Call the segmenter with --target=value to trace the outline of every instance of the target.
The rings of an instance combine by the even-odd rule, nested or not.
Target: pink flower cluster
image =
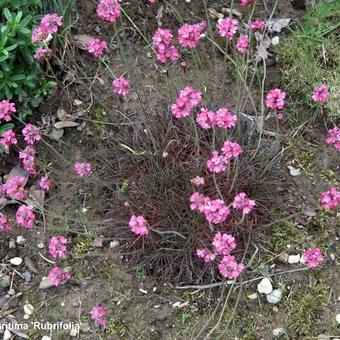
[[[42,61],[47,60],[48,57],[52,54],[52,50],[50,48],[46,47],[38,47],[33,57],[39,61]]]
[[[25,200],[27,196],[27,192],[24,188],[25,183],[26,181],[24,177],[18,176],[14,176],[9,179],[1,186],[1,190],[5,196],[6,196],[12,199],[21,200],[21,201]]]
[[[199,187],[199,186],[203,186],[205,183],[205,179],[202,177],[196,176],[198,177],[196,177],[192,179],[191,178],[191,183],[196,186]]]
[[[43,176],[39,180],[39,185],[42,190],[48,191],[50,190],[52,185],[52,181],[48,178]]]
[[[120,78],[116,78],[112,83],[113,92],[119,95],[123,96],[127,96],[131,89],[131,87],[130,83],[128,79],[124,77],[118,77]]]
[[[312,99],[316,102],[322,103],[326,102],[329,96],[328,86],[326,84],[322,84],[314,89],[312,96]]]
[[[0,102],[0,123],[2,119],[3,120],[7,122],[11,121],[12,117],[11,118],[11,114],[16,112],[16,108],[14,103],[13,103],[8,100],[3,100],[1,101]]]
[[[36,217],[33,211],[33,207],[30,205],[23,205],[19,207],[16,213],[16,223],[26,229],[30,229],[34,226]]]
[[[249,39],[247,35],[243,35],[239,37],[236,44],[236,48],[240,53],[244,53],[246,51],[249,46]]]
[[[273,89],[269,91],[266,97],[266,104],[267,108],[275,110],[282,110],[284,107],[285,103],[285,99],[287,94],[283,91],[279,89]]]
[[[208,129],[214,126],[216,126],[219,128],[226,128],[224,129],[235,127],[237,122],[237,116],[232,114],[227,108],[221,108],[215,112],[209,110],[204,108],[202,108],[200,113],[198,114],[196,118],[196,122],[204,129]]]
[[[69,281],[71,277],[71,273],[68,271],[62,268],[56,266],[52,268],[49,273],[48,276],[52,284],[57,287],[62,284],[64,284]]]
[[[166,29],[158,28],[153,35],[152,40],[153,45],[156,51],[156,55],[158,60],[164,63],[172,61],[176,61],[179,57],[179,53],[177,49],[172,43],[173,36],[170,29]]]
[[[212,156],[207,162],[207,166],[208,170],[212,173],[219,173],[224,172],[227,168],[231,160],[237,158],[243,151],[242,147],[237,143],[230,141],[226,141],[223,145],[223,146],[221,150],[223,152],[219,153],[218,151],[214,151],[212,152]]]
[[[0,231],[10,231],[12,230],[12,226],[9,224],[8,217],[5,215],[1,213],[0,214]]]
[[[96,11],[98,16],[103,20],[109,22],[116,22],[121,15],[121,5],[120,7],[121,0],[100,0]]]
[[[97,38],[92,38],[94,39],[89,40],[87,47],[89,53],[90,53],[96,57],[99,58],[97,57],[101,56],[104,50],[107,49],[107,43],[104,41]]]
[[[326,210],[335,209],[340,203],[340,191],[338,191],[334,186],[327,191],[326,191],[321,194],[321,201],[322,205]]]
[[[52,237],[50,240],[48,249],[51,256],[55,258],[64,258],[66,255],[67,249],[67,245],[68,241],[66,237],[62,236],[58,236],[60,237]]]
[[[227,218],[230,214],[230,210],[223,200],[219,199],[214,200],[199,193],[195,191],[189,199],[190,205],[191,210],[196,210],[203,214],[210,223],[216,224],[223,223]]]
[[[306,250],[305,249],[303,256],[303,258],[308,268],[313,268],[317,267],[320,263],[324,261],[325,258],[322,252],[319,248],[310,248]]]
[[[147,222],[143,216],[138,216],[132,215],[129,222],[129,226],[131,230],[135,235],[140,236],[146,236],[149,234],[149,230],[147,226]]]
[[[255,31],[259,31],[264,29],[266,25],[266,22],[262,20],[255,20],[255,21],[249,24],[248,27],[250,30]]]
[[[82,177],[84,177],[92,175],[93,171],[90,163],[85,163],[76,162],[74,166],[74,170],[77,176]]]
[[[195,48],[198,44],[199,43],[202,32],[206,29],[207,26],[205,22],[201,22],[203,23],[191,24],[185,24],[180,27],[178,31],[178,37],[180,45],[184,48]]]
[[[245,215],[250,213],[256,204],[254,200],[249,199],[249,198],[244,192],[240,192],[242,193],[237,194],[233,201],[232,205],[234,209],[242,210],[242,213]]]
[[[244,7],[247,6],[252,5],[254,2],[254,0],[240,0],[240,5]]]
[[[190,87],[185,87],[184,89],[180,91],[180,95],[172,106],[171,109],[173,116],[179,119],[182,118],[189,116],[192,110],[197,107],[200,103],[202,99],[202,94],[201,92]]]
[[[2,145],[4,149],[8,151],[10,146],[12,145],[16,145],[17,144],[17,140],[15,134],[11,128],[10,130],[3,132],[0,139],[0,144]]]
[[[220,19],[218,22],[217,28],[218,28],[219,35],[228,39],[228,40],[232,40],[238,28],[238,21],[237,19],[229,18],[223,18],[225,19]]]
[[[205,263],[213,262],[218,255],[222,257],[218,265],[218,269],[222,277],[229,279],[236,279],[241,273],[245,267],[243,263],[238,263],[236,259],[230,252],[236,248],[236,243],[235,239],[232,235],[224,234],[220,232],[215,234],[212,242],[213,252],[208,249],[197,249],[196,254],[198,257],[202,258]]]
[[[23,167],[29,174],[33,175],[35,175],[39,172],[38,171],[36,167],[37,161],[35,155],[35,149],[30,146],[27,146],[24,150],[19,152],[19,159],[21,159],[23,164]]]
[[[96,305],[91,309],[90,314],[91,318],[97,327],[103,327],[105,326],[107,322],[106,317],[106,311],[104,307],[100,305]]]
[[[336,150],[340,152],[340,128],[336,126],[333,128],[328,130],[328,135],[326,139],[326,143],[334,145]]]
[[[27,144],[32,146],[33,145],[37,142],[41,140],[41,138],[40,129],[37,127],[31,124],[26,124],[24,128],[22,129],[22,133],[25,141]]]

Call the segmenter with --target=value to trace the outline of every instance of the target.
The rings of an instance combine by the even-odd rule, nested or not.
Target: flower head
[[[31,124],[26,124],[24,128],[22,129],[22,133],[24,137],[25,142],[29,145],[34,145],[36,142],[41,140],[41,138],[40,129],[37,127]]]
[[[321,194],[321,202],[324,209],[328,210],[336,208],[340,203],[340,191],[338,191],[334,186],[327,191],[326,191]]]
[[[47,177],[44,177],[44,176],[39,179],[39,185],[42,190],[49,191],[52,185],[52,184],[51,180]]]
[[[130,83],[128,79],[124,77],[120,77],[118,78],[117,78],[112,82],[113,92],[119,95],[121,95],[125,97],[130,92],[131,88],[131,87]]]
[[[60,237],[52,237],[50,240],[48,249],[51,256],[55,258],[63,258],[66,256],[67,246],[68,241],[66,237],[62,236],[58,236]]]
[[[48,275],[49,278],[52,284],[57,287],[62,284],[64,284],[69,281],[71,277],[71,273],[70,272],[65,270],[62,268],[56,266],[52,268]]]
[[[196,255],[201,258],[202,258],[205,263],[208,263],[214,261],[216,257],[217,256],[210,251],[211,250],[205,249],[197,249],[196,251]]]
[[[215,123],[217,127],[226,129],[231,128],[236,126],[237,120],[237,116],[232,114],[229,110],[228,108],[221,108],[215,112]]]
[[[129,226],[132,232],[138,236],[147,236],[149,232],[149,230],[147,226],[147,222],[143,216],[138,216],[132,215],[129,222]]]
[[[314,89],[312,96],[312,99],[316,102],[322,103],[326,102],[329,96],[329,93],[327,84],[322,84]]]
[[[196,177],[192,179],[191,178],[191,183],[196,186],[199,187],[199,186],[203,186],[205,183],[205,179],[202,177],[196,176],[198,177]]]
[[[241,273],[244,269],[245,268],[243,264],[237,262],[234,256],[230,255],[225,255],[222,259],[218,266],[219,271],[221,275],[225,278],[230,279],[236,279]]]
[[[107,321],[105,315],[106,315],[106,311],[104,307],[100,305],[96,305],[91,309],[90,314],[91,318],[97,327],[103,327],[106,325]]]
[[[12,226],[10,225],[8,221],[8,217],[5,215],[1,213],[0,214],[0,231],[10,231],[12,230]]]
[[[198,114],[196,118],[196,122],[204,129],[208,129],[215,125],[216,121],[216,116],[214,112],[209,110],[205,108],[202,108],[200,113]]]
[[[325,258],[322,252],[319,248],[310,248],[304,251],[303,258],[308,268],[314,268],[318,266]]]
[[[32,33],[32,38],[31,38],[33,43],[40,42],[45,42],[51,38],[53,37],[40,26],[39,26],[33,30]]]
[[[222,154],[218,154],[220,153],[218,151],[214,151],[212,152],[212,156],[207,162],[207,167],[210,173],[219,173],[224,172],[227,168],[229,164],[229,158]]]
[[[87,47],[89,53],[93,54],[96,58],[97,57],[101,56],[104,50],[107,49],[107,43],[104,41],[97,38],[92,38],[94,39],[89,40]]]
[[[266,22],[262,20],[255,20],[255,21],[249,24],[248,27],[250,30],[254,31],[258,31],[264,29],[266,25]]]
[[[228,207],[223,200],[218,199],[212,200],[210,199],[205,201],[204,204],[202,208],[203,212],[203,213],[208,221],[214,224],[218,224],[222,223],[226,220],[230,213],[230,211]]]
[[[239,37],[236,44],[236,48],[240,53],[244,53],[247,49],[249,45],[249,39],[247,35],[243,35]]]
[[[16,223],[26,229],[31,229],[34,225],[36,217],[33,211],[33,207],[30,205],[23,205],[19,207],[16,213]]]
[[[116,22],[121,15],[121,9],[120,4],[121,0],[100,0],[96,10],[97,14],[102,20],[110,22]]]
[[[190,87],[186,87],[180,91],[180,95],[172,106],[171,109],[173,116],[179,119],[186,117],[190,115],[192,109],[196,108],[200,103],[202,99],[202,93],[198,90],[194,90],[194,89]]]
[[[340,152],[340,128],[336,126],[333,128],[328,130],[328,135],[326,141],[326,143],[334,145],[336,150]]]
[[[185,24],[180,27],[178,31],[178,36],[179,42],[183,48],[195,48],[198,44],[199,43],[202,31],[204,31],[206,27],[206,23],[202,22],[204,23],[194,24]]]
[[[27,192],[24,188],[24,186],[26,182],[25,178],[20,176],[13,176],[4,183],[1,188],[5,196],[6,196],[10,198],[18,200],[25,200],[27,196]]]
[[[90,163],[81,163],[77,162],[76,164],[75,162],[74,168],[76,175],[80,177],[84,177],[92,175],[93,171]]]
[[[254,2],[254,0],[240,0],[240,5],[244,7],[247,6],[252,5]]]
[[[242,210],[242,213],[245,214],[249,214],[252,210],[256,204],[254,200],[249,199],[247,195],[243,192],[242,192],[237,195],[236,195],[232,204],[233,208],[235,209]]]
[[[158,60],[164,63],[177,60],[179,57],[179,53],[176,47],[172,45],[172,41],[173,37],[171,30],[167,29],[158,28],[153,35],[152,40],[153,45],[156,51],[156,55]]]
[[[35,155],[35,150],[33,147],[29,146],[27,146],[24,150],[19,152],[19,158],[22,159],[23,164],[23,168],[29,173],[33,175],[36,175],[38,172],[36,165],[37,161]]]
[[[4,100],[0,101],[0,121],[3,120],[7,122],[11,121],[12,117],[11,118],[11,114],[16,112],[16,108],[14,103],[13,103],[8,100]]]
[[[219,232],[215,234],[212,244],[214,248],[215,252],[221,255],[229,255],[232,250],[236,248],[236,244],[235,239],[232,235],[224,234],[220,232]]]
[[[284,107],[285,103],[285,99],[287,94],[283,91],[279,89],[273,89],[269,91],[266,97],[266,104],[267,108],[275,110],[282,110]]]
[[[243,150],[241,146],[238,143],[227,140],[223,145],[222,150],[223,155],[228,159],[236,158],[240,155],[242,154]]]
[[[52,50],[50,48],[46,47],[38,47],[33,57],[39,61],[45,61],[49,55],[50,56],[52,54]]]
[[[238,21],[237,19],[229,18],[223,18],[225,19],[220,19],[218,22],[218,29],[220,36],[227,38],[228,40],[232,40],[237,30]]]
[[[17,144],[17,140],[15,134],[11,128],[10,130],[3,132],[0,139],[0,144],[5,148],[3,149],[9,150],[9,148],[12,144],[13,145]]]
[[[54,13],[52,14],[48,14],[44,16],[41,20],[40,25],[41,31],[47,34],[52,34],[58,32],[60,26],[61,28],[62,24],[62,17],[57,15],[58,14]]]

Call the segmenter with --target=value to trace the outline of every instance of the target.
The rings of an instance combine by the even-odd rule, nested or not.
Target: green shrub
[[[39,105],[49,90],[55,83],[48,81],[44,78],[43,71],[40,65],[33,57],[35,49],[31,40],[31,36],[32,28],[37,25],[38,14],[41,12],[42,5],[40,0],[0,0],[0,100],[4,99],[8,99],[16,103],[18,110],[20,119],[23,120],[27,115],[32,113],[32,109]]]

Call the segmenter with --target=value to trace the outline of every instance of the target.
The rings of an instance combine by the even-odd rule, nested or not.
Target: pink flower
[[[30,205],[23,205],[19,207],[16,213],[16,223],[26,229],[31,229],[34,225],[36,217],[33,211],[33,207]]]
[[[340,152],[340,128],[336,126],[333,128],[328,130],[328,135],[326,141],[326,143],[330,144],[334,144],[336,150]]]
[[[266,22],[262,20],[255,20],[255,21],[249,24],[248,27],[250,30],[254,31],[258,31],[264,29],[266,25]]]
[[[88,52],[92,54],[96,57],[97,57],[101,56],[104,50],[107,49],[107,44],[105,41],[95,38],[90,40],[89,40],[87,48],[88,48]]]
[[[222,152],[224,156],[228,159],[236,158],[241,154],[243,153],[243,149],[242,148],[238,143],[232,142],[228,140],[229,141],[224,142],[222,149]]]
[[[186,87],[180,91],[180,97],[181,97],[185,98],[188,102],[191,108],[192,109],[197,107],[200,103],[202,99],[202,95],[201,91],[193,89],[194,88],[188,87]]]
[[[214,224],[217,224],[222,223],[226,220],[230,213],[230,211],[223,200],[217,199],[213,200],[209,199],[204,203],[203,208],[203,213],[208,221]]]
[[[42,61],[46,60],[48,56],[52,54],[52,50],[50,48],[46,47],[38,47],[34,55],[32,56],[36,59],[40,61]]]
[[[0,144],[5,148],[3,149],[9,150],[9,148],[12,144],[13,145],[17,144],[17,140],[15,134],[11,128],[10,130],[3,132],[0,139]]]
[[[254,3],[254,0],[240,0],[240,5],[244,7],[247,6],[248,6]]]
[[[215,113],[205,108],[202,108],[200,113],[198,114],[196,118],[196,122],[204,129],[208,129],[215,125],[216,121]]]
[[[178,36],[179,42],[183,48],[195,48],[198,44],[199,43],[202,31],[204,31],[206,27],[206,23],[204,21],[203,23],[195,24],[185,24],[180,27],[178,31]]]
[[[18,176],[14,176],[7,180],[6,182],[1,188],[4,194],[10,198],[18,200],[25,200],[27,196],[27,191],[24,190],[24,185],[26,181],[24,177]]]
[[[80,177],[84,177],[92,175],[93,171],[90,163],[81,163],[77,162],[76,164],[75,162],[74,168],[76,175]]]
[[[312,96],[312,99],[316,102],[322,103],[326,102],[329,96],[329,93],[328,88],[326,84],[322,84],[314,89]]]
[[[240,53],[244,53],[247,49],[249,45],[249,39],[247,35],[243,35],[239,37],[237,41],[236,48]]]
[[[233,208],[235,209],[242,210],[242,213],[245,214],[249,214],[252,210],[256,204],[254,200],[249,199],[247,195],[243,192],[242,192],[237,195],[236,195],[232,204]]]
[[[36,142],[41,140],[41,138],[40,129],[37,127],[31,124],[26,124],[24,128],[22,129],[22,133],[24,137],[25,142],[30,145],[34,145]]]
[[[210,173],[219,173],[224,172],[227,168],[229,164],[229,158],[223,155],[220,155],[217,150],[212,152],[212,156],[207,162],[207,167]]]
[[[57,258],[63,258],[66,256],[67,246],[68,241],[66,237],[62,236],[58,236],[60,237],[53,237],[50,239],[49,246],[49,252],[52,257]]]
[[[152,4],[156,3],[157,0],[148,0],[149,3]]]
[[[322,252],[319,248],[313,248],[315,249],[310,248],[304,251],[303,258],[308,268],[314,268],[318,266],[325,258]]]
[[[196,186],[203,186],[205,183],[205,181],[203,177],[202,177],[196,176],[198,177],[193,178],[191,181],[192,184]]]
[[[49,278],[52,284],[57,287],[61,284],[64,284],[69,281],[71,277],[71,273],[70,272],[65,270],[62,268],[56,266],[52,268],[48,275]]]
[[[180,91],[180,96],[176,100],[176,102],[172,105],[171,110],[174,117],[178,118],[178,119],[186,117],[190,115],[192,109],[193,109],[199,105],[201,101],[202,97],[202,93],[201,92],[190,87],[186,87]]]
[[[11,102],[8,100],[3,100],[1,101],[0,102],[0,121],[3,120],[7,122],[11,121],[12,117],[11,118],[11,114],[16,112],[15,104]]]
[[[205,203],[206,203],[207,199],[205,196],[197,192],[196,192],[192,194],[189,199],[190,205],[190,209],[193,210],[197,210],[201,212],[203,212],[203,208]]]
[[[328,210],[336,208],[340,202],[340,191],[338,191],[334,186],[327,191],[323,192],[321,195],[321,202],[324,208],[324,209]]]
[[[231,279],[236,279],[241,273],[244,269],[245,268],[243,264],[241,263],[237,263],[235,257],[231,255],[228,255],[223,257],[218,267],[220,273],[224,278]]]
[[[216,257],[217,256],[210,251],[211,250],[205,249],[197,249],[196,251],[196,255],[201,258],[202,258],[205,263],[208,263],[214,261]]]
[[[149,232],[149,230],[147,226],[147,222],[143,216],[138,216],[132,215],[129,222],[129,226],[132,232],[138,236],[147,236]]]
[[[236,244],[235,239],[232,235],[224,234],[220,232],[219,232],[215,234],[212,244],[214,248],[215,252],[221,255],[229,255],[232,250],[236,248]]]
[[[60,26],[61,28],[62,24],[62,17],[57,15],[58,14],[54,13],[52,14],[48,14],[43,17],[40,24],[40,27],[43,33],[52,34],[58,32]]]
[[[126,96],[130,92],[131,88],[131,86],[128,79],[124,77],[120,77],[118,78],[117,78],[112,82],[113,92],[119,95]]]
[[[48,32],[44,31],[42,27],[40,26],[39,26],[33,30],[32,33],[32,41],[33,43],[47,41],[49,39],[49,35]],[[51,36],[50,37],[51,39]]]
[[[283,91],[279,89],[273,89],[269,91],[266,97],[266,104],[267,108],[275,110],[282,110],[284,107],[285,103],[286,93]]]
[[[22,159],[23,164],[23,168],[30,174],[32,175],[36,175],[38,172],[36,165],[37,161],[35,157],[35,149],[30,146],[29,146],[24,149],[24,150],[19,152],[19,159]]]
[[[105,316],[106,312],[105,308],[100,305],[95,305],[91,310],[90,312],[91,318],[94,322],[96,327],[103,327],[106,325],[107,321]]]
[[[218,22],[218,29],[220,36],[225,37],[229,40],[232,40],[237,30],[238,20],[236,19],[230,18],[226,18],[224,19],[220,19]]]
[[[12,230],[12,226],[8,223],[8,217],[5,215],[1,213],[0,214],[0,231],[10,231]]]
[[[102,20],[110,22],[116,22],[121,15],[121,8],[119,2],[121,2],[121,0],[100,0],[100,1],[97,7],[97,14]]]
[[[152,38],[152,42],[154,47],[156,51],[156,55],[158,60],[164,63],[177,60],[179,57],[179,53],[176,47],[175,47],[171,45],[173,37],[171,30],[167,29],[158,28],[155,32]]]
[[[237,116],[232,114],[231,113],[227,108],[220,108],[215,114],[215,123],[217,127],[226,129],[229,128],[235,127],[237,122]]]
[[[39,180],[39,185],[42,190],[49,191],[51,189],[52,183],[50,179],[46,177],[41,177]]]

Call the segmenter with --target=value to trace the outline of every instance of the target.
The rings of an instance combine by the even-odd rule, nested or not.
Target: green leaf
[[[25,75],[21,74],[16,74],[18,75],[14,75],[10,77],[10,80],[13,81],[18,81],[23,80],[27,77]]]
[[[9,22],[13,21],[12,20],[12,16],[11,13],[8,8],[4,8],[3,13],[8,21]]]
[[[0,126],[0,136],[6,131],[7,131],[11,130],[14,126],[14,124],[13,123],[9,123],[7,124],[6,124],[2,126]]]

